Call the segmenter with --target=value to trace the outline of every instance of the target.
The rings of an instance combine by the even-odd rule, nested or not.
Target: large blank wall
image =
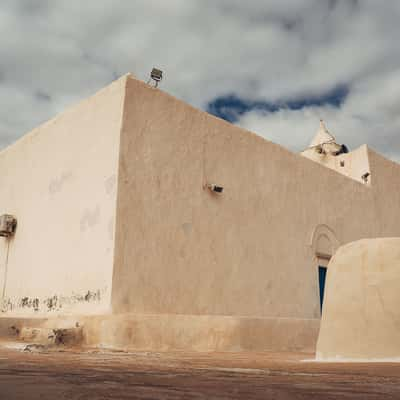
[[[164,93],[133,79],[128,79],[121,142],[117,232],[112,304],[115,312],[236,315],[249,316],[316,318],[320,316],[317,261],[310,244],[314,229],[320,224],[326,224],[334,231],[340,243],[366,237],[400,234],[400,226],[393,222],[398,216],[398,207],[386,211],[381,200],[387,193],[359,183],[230,124],[194,109]],[[223,185],[225,191],[219,197],[202,188],[206,182]],[[392,171],[392,179],[400,178],[397,165]],[[372,152],[371,169],[378,162]],[[372,175],[373,183],[381,177]],[[398,206],[398,193],[389,194],[396,197]]]
[[[4,308],[8,311],[19,312],[80,311],[87,312],[109,309],[114,245],[114,226],[119,146],[119,135],[126,78],[122,78],[102,91],[41,126],[4,151],[0,153],[0,213],[14,214],[18,219],[18,227],[15,237],[9,243],[8,266],[6,262],[8,241],[0,237],[0,289],[5,288]],[[39,311],[34,311],[35,304],[39,300]]]

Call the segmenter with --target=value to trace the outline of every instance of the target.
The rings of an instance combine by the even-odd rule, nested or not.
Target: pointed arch
[[[321,258],[329,259],[333,256],[337,249],[340,245],[340,243],[336,236],[334,232],[331,228],[324,224],[319,224],[321,225],[317,225],[312,234],[311,241],[311,245],[313,252],[316,257]]]

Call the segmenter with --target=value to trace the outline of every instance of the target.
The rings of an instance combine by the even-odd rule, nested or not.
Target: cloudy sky
[[[400,160],[400,0],[110,0],[0,0],[0,147],[3,147],[80,99],[88,96],[128,71],[145,81],[153,65],[161,68],[165,74],[162,89],[200,108],[233,122],[296,151],[306,147],[318,127],[320,117],[339,141],[353,148],[365,142],[394,160]]]

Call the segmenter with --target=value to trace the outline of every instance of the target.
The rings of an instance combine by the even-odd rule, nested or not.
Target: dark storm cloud
[[[117,77],[130,71],[145,81],[151,68],[156,65],[166,71],[162,89],[196,106],[205,109],[230,95],[240,103],[234,111],[239,124],[297,151],[305,146],[314,133],[320,117],[325,117],[328,125],[338,138],[354,147],[365,142],[394,158],[400,157],[400,115],[399,111],[400,71],[399,36],[400,2],[393,0],[380,1],[320,0],[189,0],[100,0],[92,1],[64,0],[3,0],[0,4],[0,145],[5,145],[74,102],[91,94]],[[344,83],[352,89],[338,102],[326,98],[327,94]],[[276,107],[275,112],[265,112],[267,105]]]
[[[274,113],[284,109],[289,110],[300,110],[312,107],[332,106],[338,109],[344,102],[349,93],[349,87],[346,85],[339,85],[324,93],[316,95],[311,94],[291,99],[271,102],[260,100],[253,100],[243,99],[233,94],[219,97],[208,103],[206,109],[209,113],[233,123],[237,122],[241,116],[251,111],[255,111],[265,115],[269,113]]]

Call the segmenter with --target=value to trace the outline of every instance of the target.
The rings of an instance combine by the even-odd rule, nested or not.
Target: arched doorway
[[[339,246],[339,243],[333,230],[326,225],[322,224],[316,227],[313,233],[311,245],[313,250],[317,271],[319,294],[320,311],[322,312],[325,290],[325,286],[328,264],[331,258],[334,254]]]

